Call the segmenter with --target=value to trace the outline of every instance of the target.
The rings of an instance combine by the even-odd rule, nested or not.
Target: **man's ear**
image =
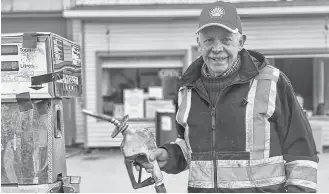
[[[197,46],[198,50],[198,52],[200,52],[201,54],[202,49],[201,51],[201,46],[199,37],[198,35],[196,39],[197,39],[198,48]]]
[[[241,35],[240,39],[239,40],[239,51],[241,51],[243,49],[244,45],[245,42],[247,38],[246,35]]]

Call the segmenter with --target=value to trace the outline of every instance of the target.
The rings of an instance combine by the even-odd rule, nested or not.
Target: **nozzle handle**
[[[135,179],[135,177],[133,173],[133,164],[134,162],[130,160],[126,160],[125,158],[125,163],[128,173],[130,180],[134,189],[137,189],[151,185],[155,183],[154,179],[151,177],[150,177],[142,182],[141,183],[137,183]],[[142,170],[142,169],[143,168],[139,169]]]

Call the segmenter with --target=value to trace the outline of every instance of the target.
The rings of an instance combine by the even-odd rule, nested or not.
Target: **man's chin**
[[[213,72],[220,73],[222,73],[226,71],[227,69],[227,65],[225,64],[213,64],[211,65],[212,67]]]

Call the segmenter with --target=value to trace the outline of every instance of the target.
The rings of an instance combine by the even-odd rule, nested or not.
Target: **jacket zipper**
[[[217,178],[218,180],[217,173],[217,169],[216,150],[216,129],[216,120],[215,116],[216,106],[218,102],[216,102],[216,105],[211,106],[212,125],[212,156],[214,168],[214,192],[217,193],[218,193],[218,187]],[[233,82],[227,86],[223,88],[223,90],[219,93],[219,97],[218,100],[219,100],[222,93],[225,90],[229,87],[236,84],[243,84],[248,82],[254,78],[252,78],[241,82]],[[198,94],[201,97],[205,100],[210,104],[210,103],[207,98],[206,100],[204,97],[200,92],[198,88],[193,85],[190,85],[191,88],[195,89],[195,90]]]
[[[216,127],[215,110],[216,110],[215,106],[212,106],[211,114],[212,118],[212,154],[214,170],[214,192],[217,193],[217,186],[218,188],[217,181],[217,170],[216,153],[216,135]]]
[[[214,169],[214,192],[217,193],[218,193],[218,185],[217,178],[218,180],[217,173],[217,168],[216,151],[216,119],[215,115],[216,111],[216,106],[218,102],[215,102],[217,103],[213,106],[212,107],[211,113],[212,119],[212,135],[213,133],[212,140],[212,154]],[[236,84],[242,84],[246,83],[250,81],[250,79],[247,80],[243,82],[233,82],[225,87],[223,89],[219,94],[219,96],[218,101],[219,101],[221,94],[229,87]]]

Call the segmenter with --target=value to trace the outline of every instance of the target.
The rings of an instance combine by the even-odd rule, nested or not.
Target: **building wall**
[[[85,48],[86,70],[86,93],[87,91],[86,104],[88,110],[97,111],[97,100],[96,87],[100,86],[101,83],[96,83],[96,68],[99,68],[101,64],[95,64],[96,60],[95,51],[104,51],[108,50],[106,31],[109,27],[110,31],[110,51],[130,51],[134,50],[138,51],[149,50],[156,50],[187,49],[195,42],[194,32],[188,29],[193,29],[193,22],[189,21],[183,22],[168,22],[136,23],[108,23],[86,22],[85,31]],[[113,140],[120,143],[120,139],[111,140],[109,133],[113,128],[112,123],[97,121],[93,118],[87,117],[88,143],[87,147],[100,146],[109,146]]]
[[[30,12],[47,11],[61,11],[63,6],[63,0],[55,0],[57,1],[51,0],[3,0],[1,2],[1,12],[3,13],[16,12],[26,11]]]
[[[120,22],[101,22],[93,21],[85,22],[84,31],[85,62],[86,68],[86,81],[85,86],[86,96],[86,108],[92,111],[97,111],[97,98],[96,87],[100,87],[101,83],[97,83],[96,74],[97,68],[100,68],[100,64],[96,64],[96,51],[106,51],[108,48],[107,41],[106,30],[110,28],[110,51],[153,50],[178,49],[189,49],[196,44],[195,31],[197,27],[197,20],[166,20],[168,21]],[[271,49],[275,50],[279,49],[318,48],[324,44],[324,37],[322,33],[324,21],[323,17],[302,17],[282,18],[242,18],[244,33],[248,36],[246,44],[246,48],[259,50],[266,49]],[[98,122],[93,118],[87,117],[87,147],[96,147],[109,146],[111,141],[109,130],[110,125],[105,122]]]
[[[52,32],[64,37],[67,38],[67,26],[66,19],[62,18],[52,18],[46,17],[48,18],[2,18],[1,21],[1,33],[25,32],[32,32],[30,31],[39,32]]]

